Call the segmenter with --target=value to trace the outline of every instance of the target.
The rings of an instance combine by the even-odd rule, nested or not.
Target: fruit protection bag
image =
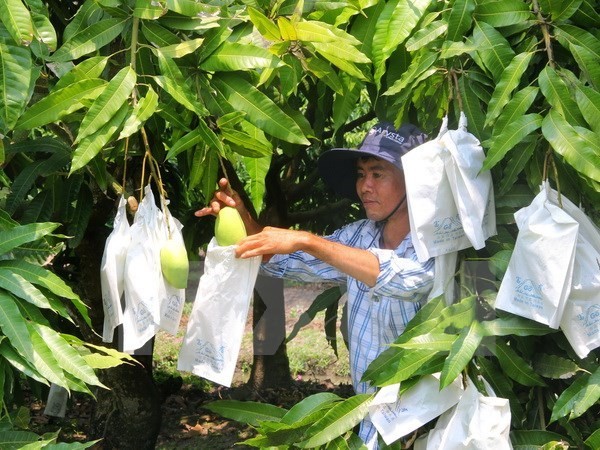
[[[495,205],[492,179],[490,170],[482,170],[485,155],[478,139],[467,131],[467,118],[461,111],[457,130],[450,130],[441,137],[441,141],[451,156],[447,161],[445,168],[446,173],[463,229],[474,249],[484,248],[486,239],[497,234],[496,225]]]
[[[105,243],[104,251],[101,262],[100,276],[104,315],[103,342],[112,342],[115,328],[123,322],[123,308],[121,303],[121,299],[124,293],[124,281],[125,263],[127,254],[131,240],[130,227],[126,214],[126,200],[121,196],[114,221],[113,230],[108,237]]]
[[[159,285],[160,299],[161,297],[159,323],[160,328],[170,334],[175,335],[177,334],[185,302],[185,289],[174,287],[166,281],[160,270],[159,271],[160,280]],[[166,206],[164,206],[165,213],[163,214],[164,220],[161,221],[159,250],[167,239],[171,239],[179,242],[183,244],[182,230],[183,226],[176,218],[171,215]],[[158,264],[160,269],[160,258]]]
[[[398,396],[399,384],[390,385],[383,387],[378,391],[369,407],[370,419],[386,444],[390,444],[411,433],[439,416],[457,403],[463,394],[463,387],[459,377],[447,386],[440,390],[439,372],[435,374],[423,376],[412,386]]]
[[[125,264],[125,309],[123,321],[123,351],[131,353],[143,346],[148,340],[154,336],[158,328],[160,313],[160,302],[163,297],[161,290],[162,281],[159,255],[162,239],[160,231],[163,220],[162,213],[156,205],[150,185],[145,187],[145,195],[140,203],[131,228],[131,242]]]
[[[579,232],[575,252],[571,291],[566,303],[560,323],[560,327],[569,342],[579,357],[585,358],[591,350],[600,347],[600,231],[584,212],[562,195],[562,204],[565,211],[579,223]],[[552,199],[556,198],[556,191],[551,191]]]
[[[218,246],[214,237],[208,245],[204,267],[178,360],[178,370],[191,372],[199,376],[228,387],[231,385],[236,366],[247,317],[249,306],[261,261],[261,256],[247,259],[236,258],[234,252],[235,246]]]
[[[433,257],[460,250],[469,247],[470,243],[464,232],[445,169],[450,155],[440,139],[447,131],[447,118],[444,119],[437,138],[424,143],[402,156],[402,164],[404,170],[409,219],[413,244],[419,261],[423,262]]]
[[[467,124],[465,114],[461,113],[458,130],[447,130],[447,117],[444,118],[437,137],[419,146],[402,156],[402,164],[404,169],[411,233],[415,250],[420,261],[424,262],[430,258],[461,250],[473,246],[476,250],[484,247],[486,238],[496,234],[495,211],[492,181],[490,171],[481,171],[485,155],[478,140],[467,131]]]
[[[558,328],[571,287],[573,273],[575,250],[579,227],[578,222],[549,199],[550,188],[548,183],[544,182],[540,192],[534,199],[530,205],[517,211],[514,215],[519,230],[514,248],[496,298],[495,307],[502,310],[545,324],[553,328]]]
[[[434,428],[421,438],[415,441],[414,450],[454,450],[467,449],[490,450],[511,450],[512,446],[509,435],[510,431],[511,412],[508,399],[484,395],[479,392],[471,380],[469,380],[467,386],[458,403],[439,417]],[[489,393],[491,388],[487,388]]]

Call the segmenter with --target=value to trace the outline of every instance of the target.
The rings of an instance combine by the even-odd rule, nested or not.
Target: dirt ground
[[[340,377],[330,372],[322,373],[295,380],[288,389],[269,389],[259,392],[249,390],[244,383],[248,376],[238,369],[231,389],[214,384],[210,389],[204,390],[189,384],[169,388],[172,392],[166,397],[162,406],[162,426],[155,449],[161,450],[182,449],[211,450],[248,449],[252,447],[237,444],[255,435],[252,428],[231,420],[224,419],[203,407],[206,403],[220,399],[233,399],[266,402],[283,407],[289,408],[307,396],[319,392],[333,392],[343,397],[351,396],[352,392],[349,378]],[[35,401],[31,406],[32,422],[35,428],[46,431],[60,427],[66,440],[83,442],[87,441],[86,430],[92,413],[92,404],[86,396],[76,394],[71,402],[65,418],[59,419],[43,415],[44,403]],[[302,285],[285,287],[286,330],[288,334],[296,321],[298,314],[306,310],[317,295],[324,290],[323,286]],[[290,311],[296,311],[296,318],[288,317]],[[308,326],[322,327],[322,324],[315,323]],[[250,317],[246,328],[252,327]]]

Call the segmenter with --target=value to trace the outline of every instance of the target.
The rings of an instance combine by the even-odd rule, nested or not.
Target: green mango
[[[189,263],[186,249],[182,242],[175,240],[169,239],[162,247],[160,251],[160,262],[163,275],[166,281],[172,286],[179,289],[183,289],[187,287],[189,271]]]
[[[217,216],[215,224],[215,236],[218,246],[226,246],[235,245],[242,239],[247,236],[247,233],[242,219],[238,211],[232,207],[226,206],[221,208],[221,209]]]

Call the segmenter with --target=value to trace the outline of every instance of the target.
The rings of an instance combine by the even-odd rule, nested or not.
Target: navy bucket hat
[[[328,186],[339,195],[357,201],[358,197],[356,191],[356,160],[361,157],[376,157],[391,163],[402,170],[401,157],[409,151],[427,141],[427,135],[414,125],[406,124],[397,129],[391,123],[383,122],[373,126],[357,149],[335,148],[323,153],[318,160],[318,169],[321,177]]]

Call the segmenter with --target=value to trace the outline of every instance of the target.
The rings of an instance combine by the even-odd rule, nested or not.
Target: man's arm
[[[241,241],[236,248],[236,256],[243,258],[258,256],[269,257],[275,254],[288,254],[298,251],[304,251],[371,287],[375,285],[380,270],[378,258],[372,253],[366,250],[351,247],[331,241],[308,232],[270,227],[265,227],[261,232],[249,236]]]

